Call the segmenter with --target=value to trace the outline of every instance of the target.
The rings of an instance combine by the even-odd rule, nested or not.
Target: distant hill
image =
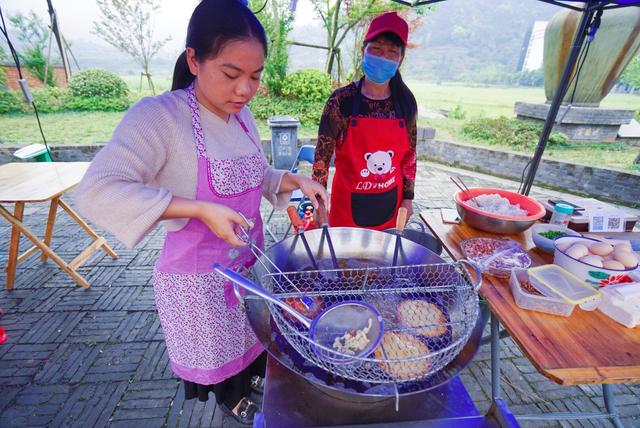
[[[501,71],[514,72],[519,62],[524,39],[535,20],[547,20],[561,8],[535,0],[449,0],[436,4],[434,11],[428,12],[423,19],[423,25],[411,34],[410,40],[419,46],[408,51],[403,70],[406,77],[416,80],[438,81],[459,79],[490,68]],[[140,67],[129,57],[101,41],[71,39],[72,50],[82,68],[104,68],[122,75],[139,75]],[[290,50],[290,69],[312,68],[323,69],[327,51],[293,46]],[[317,21],[307,22],[296,25],[290,36],[292,40],[321,45],[326,43],[325,31]],[[170,76],[178,53],[165,49],[152,62],[152,73],[156,76]],[[344,66],[347,71],[352,67],[348,53],[354,45],[348,39],[342,48]]]
[[[403,68],[404,74],[411,79],[422,80],[454,80],[463,76],[488,68],[509,72],[516,71],[525,39],[535,20],[548,20],[561,8],[535,0],[483,0],[449,0],[435,4],[435,10],[425,13],[422,26],[410,35],[410,41],[420,46],[409,50]],[[326,55],[325,51],[306,48],[292,47],[290,65],[292,69],[313,67],[322,69]],[[297,41],[322,45],[326,42],[324,29],[317,23],[301,28],[295,28],[290,37]],[[345,66],[349,69],[351,62],[345,54]],[[347,43],[342,49],[347,52],[351,46]]]
[[[466,0],[450,0],[436,4],[436,10],[427,14],[423,19],[423,25],[410,36],[411,41],[420,46],[408,52],[405,67],[405,74],[413,79],[426,80],[454,80],[465,74],[469,74],[491,67],[508,72],[516,72],[525,38],[536,20],[548,20],[561,8],[535,0],[496,0],[488,1]]]

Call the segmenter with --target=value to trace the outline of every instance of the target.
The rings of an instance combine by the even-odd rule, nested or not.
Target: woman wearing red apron
[[[333,179],[329,220],[331,226],[363,227],[379,230],[395,227],[398,208],[404,205],[411,214],[416,168],[416,118],[417,106],[414,96],[402,80],[398,68],[403,59],[408,37],[408,24],[393,11],[379,16],[372,21],[364,40],[362,66],[364,74],[362,79],[337,90],[330,97],[325,107],[321,121],[312,178],[326,186],[331,157],[335,154],[335,175]]]

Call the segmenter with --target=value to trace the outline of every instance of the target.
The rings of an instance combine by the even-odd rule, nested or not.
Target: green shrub
[[[465,110],[459,105],[456,105],[454,108],[449,111],[448,116],[449,118],[453,119],[460,120],[465,118],[467,114]]]
[[[297,117],[303,126],[313,127],[318,126],[324,106],[324,102],[312,102],[288,99],[280,97],[276,97],[261,95],[257,95],[252,100],[249,106],[256,120],[267,120],[269,117],[277,115],[291,115]]]
[[[22,100],[22,92],[0,90],[0,114],[9,113],[24,112],[26,109],[26,104]]]
[[[48,88],[40,88],[32,90],[32,94],[39,112],[46,113],[51,113],[60,112],[66,110],[71,97],[70,91],[68,89],[53,87]]]
[[[288,75],[282,85],[282,94],[287,97],[303,101],[318,102],[326,102],[332,90],[330,76],[326,73],[316,70],[300,70]]]
[[[130,107],[131,103],[130,99],[127,97],[114,98],[94,97],[80,97],[72,96],[66,104],[66,110],[85,111],[125,111]]]
[[[3,66],[2,68],[0,65],[0,90],[6,87],[6,73]]]
[[[537,144],[543,128],[541,125],[515,118],[507,118],[502,116],[498,118],[482,118],[469,121],[463,125],[462,131],[464,135],[473,139],[485,142],[489,144],[496,144],[507,145],[517,149],[527,149],[534,148]],[[556,133],[552,133],[549,138],[548,144],[551,146],[560,146],[568,144],[568,139],[564,134]]]
[[[42,50],[37,47],[33,47],[25,50],[20,56],[21,61],[30,72],[34,76],[42,82],[44,82],[45,76],[45,70],[47,79],[46,85],[51,87],[56,86],[54,75],[55,71],[51,64],[47,65],[47,61]]]
[[[129,91],[125,81],[118,76],[105,70],[95,69],[88,69],[73,75],[69,84],[69,88],[73,97],[97,97],[111,99],[123,98],[127,96]]]

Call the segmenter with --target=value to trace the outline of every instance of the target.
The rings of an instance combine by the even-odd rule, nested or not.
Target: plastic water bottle
[[[574,209],[573,207],[567,204],[561,203],[556,203],[549,223],[562,226],[567,227],[571,219]]]

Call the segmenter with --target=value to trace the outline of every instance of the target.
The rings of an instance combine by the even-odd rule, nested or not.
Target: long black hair
[[[264,48],[265,57],[267,53],[267,41],[264,29],[254,14],[239,0],[202,0],[195,9],[189,21],[186,40],[186,46],[195,49],[196,59],[200,61],[216,57],[229,42],[242,40],[258,40]],[[174,69],[172,85],[172,90],[183,89],[193,82],[195,77],[188,69],[186,50],[177,59]]]
[[[416,119],[417,111],[417,103],[415,97],[412,92],[404,82],[399,69],[389,82],[392,96],[396,100],[398,105],[402,111],[395,114],[400,117],[404,117],[407,123],[410,124]],[[402,57],[404,58],[406,47],[398,35],[391,32],[385,32],[371,40],[365,41],[364,46],[366,46],[371,41],[382,38],[401,48]]]

